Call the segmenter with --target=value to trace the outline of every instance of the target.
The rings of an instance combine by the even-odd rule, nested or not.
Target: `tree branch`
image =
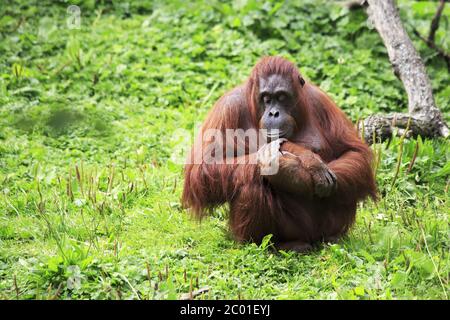
[[[429,33],[428,40],[429,41],[434,43],[435,38],[435,34],[438,28],[439,28],[439,24],[440,18],[442,14],[445,4],[446,0],[440,0],[440,3],[435,15],[432,20]]]
[[[440,3],[434,17],[433,18],[431,24],[428,38],[423,37],[413,26],[412,29],[414,34],[427,44],[428,47],[436,51],[437,51],[438,55],[444,59],[447,64],[448,72],[450,72],[450,54],[446,53],[443,49],[439,48],[435,43],[435,33],[439,27],[439,23],[445,4],[446,0],[440,0]]]
[[[393,0],[367,0],[368,5],[367,10],[368,16],[380,35],[387,49],[388,55],[396,76],[402,81],[408,97],[408,114],[396,113],[385,115],[376,115],[369,117],[363,121],[362,125],[365,139],[370,143],[374,141],[374,137],[378,140],[383,140],[388,138],[396,132],[401,135],[410,136],[420,135],[426,137],[449,136],[449,129],[443,119],[441,112],[437,107],[433,96],[431,83],[426,71],[425,66],[420,56],[415,49],[408,35],[403,26]]]
[[[447,65],[448,70],[450,73],[450,54],[447,53],[442,49],[438,47],[437,46],[434,42],[435,41],[431,41],[423,36],[414,28],[412,29],[413,33],[419,38],[426,43],[428,47],[437,51],[438,55],[443,58]]]
[[[429,119],[427,116],[418,114],[414,115],[403,113],[390,113],[392,114],[382,115],[377,114],[368,117],[357,124],[357,128],[362,134],[365,141],[369,144],[386,140],[393,136],[400,136],[404,135],[408,138],[420,136],[424,137],[449,136],[448,127],[446,132],[440,132],[440,128],[436,127]]]

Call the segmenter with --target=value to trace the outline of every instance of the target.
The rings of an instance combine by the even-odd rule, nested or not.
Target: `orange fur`
[[[296,116],[297,131],[294,138],[281,148],[294,154],[280,157],[280,168],[286,168],[287,173],[280,179],[299,187],[287,191],[277,184],[273,178],[263,178],[260,174],[258,165],[248,161],[257,155],[248,153],[244,156],[247,164],[188,164],[185,168],[185,179],[182,200],[184,207],[190,208],[197,217],[201,218],[210,210],[227,202],[230,206],[230,229],[237,240],[259,242],[267,234],[271,233],[276,243],[295,241],[310,243],[342,236],[354,222],[357,202],[369,196],[376,200],[376,187],[371,165],[372,156],[370,148],[359,138],[357,131],[345,115],[325,93],[308,81],[302,86],[298,80],[301,75],[292,63],[280,57],[265,57],[255,66],[250,77],[244,84],[233,89],[218,100],[202,126],[201,133],[208,129],[242,129],[257,128],[261,114],[257,107],[258,79],[273,74],[280,74],[290,78],[296,86],[297,111]],[[318,199],[313,195],[311,179],[309,175],[311,154],[320,159],[333,171],[337,178],[337,191],[327,198]],[[205,140],[201,146],[197,140],[191,152],[191,157],[200,156],[204,149],[213,142]]]

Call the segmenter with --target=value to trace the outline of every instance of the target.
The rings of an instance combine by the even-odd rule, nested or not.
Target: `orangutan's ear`
[[[302,76],[299,75],[298,78],[301,85],[303,87],[305,83],[305,81]]]

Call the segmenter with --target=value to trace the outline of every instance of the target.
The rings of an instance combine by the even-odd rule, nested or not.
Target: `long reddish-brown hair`
[[[271,233],[279,236],[290,227],[290,219],[294,219],[300,235],[306,241],[316,241],[326,234],[344,234],[354,221],[357,202],[369,196],[376,200],[376,189],[374,176],[371,168],[372,154],[370,149],[361,139],[353,124],[328,96],[317,86],[305,81],[294,64],[282,57],[265,57],[256,64],[246,82],[227,93],[218,100],[204,122],[201,133],[207,129],[216,129],[220,130],[257,128],[261,113],[258,107],[259,80],[275,73],[291,79],[297,94],[297,109],[299,115],[296,119],[300,130],[304,133],[304,140],[292,142],[312,150],[318,154],[337,178],[337,191],[329,198],[306,200],[300,195],[295,195],[274,190],[261,176],[257,165],[251,162],[243,165],[213,164],[187,164],[185,168],[185,180],[182,201],[184,207],[192,209],[193,213],[200,218],[209,210],[226,203],[230,203],[230,226],[236,240],[259,240],[266,234]],[[190,155],[199,155],[210,142],[195,143]]]

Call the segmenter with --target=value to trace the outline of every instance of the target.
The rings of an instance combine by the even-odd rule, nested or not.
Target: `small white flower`
[[[375,218],[379,220],[385,220],[386,218],[386,216],[385,215],[380,213],[381,214],[377,214]]]
[[[85,204],[85,200],[83,199],[75,199],[74,202],[75,206],[80,207],[81,207]]]

